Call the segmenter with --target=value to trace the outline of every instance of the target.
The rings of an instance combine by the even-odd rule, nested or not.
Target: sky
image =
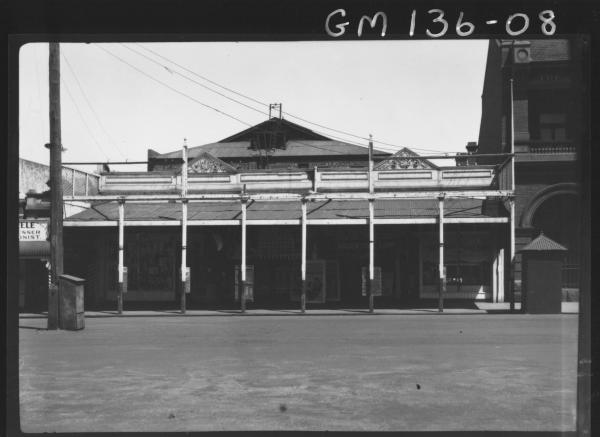
[[[282,103],[284,118],[330,137],[364,145],[372,133],[376,148],[392,152],[406,146],[423,155],[464,151],[467,141],[477,141],[481,111],[481,99],[488,40],[462,40],[378,41],[145,43],[61,43],[61,103],[63,162],[122,161],[145,161],[149,147],[161,153],[180,149],[186,140],[189,147],[215,142],[268,119],[268,103]],[[48,93],[48,43],[31,43],[21,47],[19,89],[19,157],[48,164],[49,152],[44,146],[49,140]],[[135,170],[144,166],[119,166],[116,170]]]

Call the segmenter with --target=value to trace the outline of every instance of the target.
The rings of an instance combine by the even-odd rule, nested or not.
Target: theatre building
[[[369,149],[331,139],[279,117],[273,118],[216,143],[176,150],[162,154],[149,149],[147,172],[104,172],[100,176],[97,196],[65,196],[65,200],[88,201],[91,207],[64,220],[65,272],[86,279],[86,308],[116,308],[120,295],[125,309],[146,306],[165,308],[179,306],[184,296],[186,308],[238,307],[240,284],[245,280],[247,304],[256,307],[298,307],[303,293],[307,308],[338,305],[366,307],[370,287],[376,306],[404,306],[439,297],[441,263],[445,287],[444,299],[504,301],[510,228],[507,198],[511,196],[509,164],[440,167],[405,148],[394,154],[373,149],[373,170],[369,170]]]
[[[576,300],[578,295],[581,240],[581,163],[578,158],[582,147],[589,147],[585,140],[584,109],[585,82],[582,76],[582,40],[576,38],[551,40],[490,40],[482,98],[482,115],[478,145],[471,145],[476,153],[485,154],[511,151],[511,141],[515,154],[515,220],[516,234],[515,291],[520,295],[522,266],[519,251],[541,233],[568,249],[562,273],[563,300]],[[479,158],[478,163],[490,162]]]

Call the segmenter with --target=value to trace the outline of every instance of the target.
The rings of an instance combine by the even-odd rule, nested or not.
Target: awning
[[[19,258],[32,258],[37,259],[50,257],[50,241],[19,241]]]
[[[438,217],[438,201],[434,199],[376,199],[374,203],[376,224],[400,224],[435,223]],[[309,202],[307,206],[307,218],[309,224],[364,224],[369,216],[367,200],[327,200],[321,201]],[[180,225],[181,215],[181,204],[173,202],[130,201],[124,204],[125,221],[128,226],[157,226]],[[508,214],[502,203],[494,208],[486,207],[486,201],[479,199],[446,199],[444,203],[444,217],[448,223],[482,223],[507,222]],[[188,201],[188,225],[238,225],[241,218],[241,206],[239,201]],[[301,223],[301,203],[297,201],[249,201],[247,209],[248,225],[259,224],[267,225],[287,224],[292,225]],[[88,209],[65,219],[64,226],[115,226],[118,221],[118,202],[106,202],[93,205]]]

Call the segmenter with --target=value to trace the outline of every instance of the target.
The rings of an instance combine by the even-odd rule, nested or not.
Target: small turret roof
[[[568,249],[544,235],[542,231],[541,234],[518,252],[528,252],[551,251],[567,251]]]

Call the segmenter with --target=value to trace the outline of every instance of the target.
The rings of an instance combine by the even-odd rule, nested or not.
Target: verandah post
[[[118,227],[118,292],[117,299],[118,313],[122,315],[123,307],[124,276],[124,206],[125,202],[123,198],[118,201],[118,214],[119,218]]]
[[[246,289],[246,225],[246,213],[248,197],[246,195],[242,195],[241,200],[241,260],[240,273],[241,277],[240,284],[240,291],[241,311],[243,314],[246,310],[246,297],[245,293]]]
[[[509,252],[510,271],[509,275],[510,281],[509,285],[510,295],[510,311],[513,312],[515,308],[514,283],[515,251],[515,205],[514,201],[515,183],[515,147],[514,140],[515,136],[514,113],[514,80],[511,76],[510,81],[510,138],[511,168],[510,173],[511,191],[513,194],[509,197],[510,211],[510,254]],[[523,312],[523,303],[521,300],[521,309]],[[513,43],[513,50],[514,48],[514,41]]]
[[[374,308],[374,298],[373,294],[374,282],[374,200],[369,198],[369,218],[368,222],[369,230],[369,277],[367,291],[369,302],[369,312],[373,314]]]
[[[186,313],[186,297],[187,275],[187,231],[188,199],[182,199],[182,234],[181,257],[181,297],[180,301],[181,309],[181,313],[184,314]]]
[[[187,175],[188,169],[187,148],[186,139],[184,139],[184,144],[182,152],[182,156],[183,160],[181,174],[182,215],[181,221],[182,231],[181,254],[181,266],[180,309],[182,314],[186,314],[186,291],[187,269],[187,212],[188,208],[187,189]]]
[[[438,295],[439,299],[438,306],[438,312],[443,312],[443,296],[445,292],[446,285],[444,267],[444,199],[445,197],[443,193],[438,196],[439,208],[439,272]]]
[[[369,233],[369,279],[367,282],[367,292],[369,303],[369,312],[373,314],[374,306],[373,288],[374,282],[374,200],[371,196],[369,199],[369,217],[368,221]],[[368,162],[368,191],[370,195],[374,193],[373,176],[373,147],[372,134],[369,135]]]
[[[301,295],[300,299],[301,307],[301,312],[305,314],[306,304],[306,256],[307,234],[307,200],[303,197],[301,207],[302,212],[301,223],[301,290]]]
[[[515,295],[514,284],[515,276],[514,278],[515,262],[515,204],[514,197],[510,195],[509,199],[510,217],[510,225],[509,268],[510,269],[509,276],[510,307],[511,312],[515,310]],[[524,309],[523,304],[523,299],[521,299],[521,311],[525,310]]]

